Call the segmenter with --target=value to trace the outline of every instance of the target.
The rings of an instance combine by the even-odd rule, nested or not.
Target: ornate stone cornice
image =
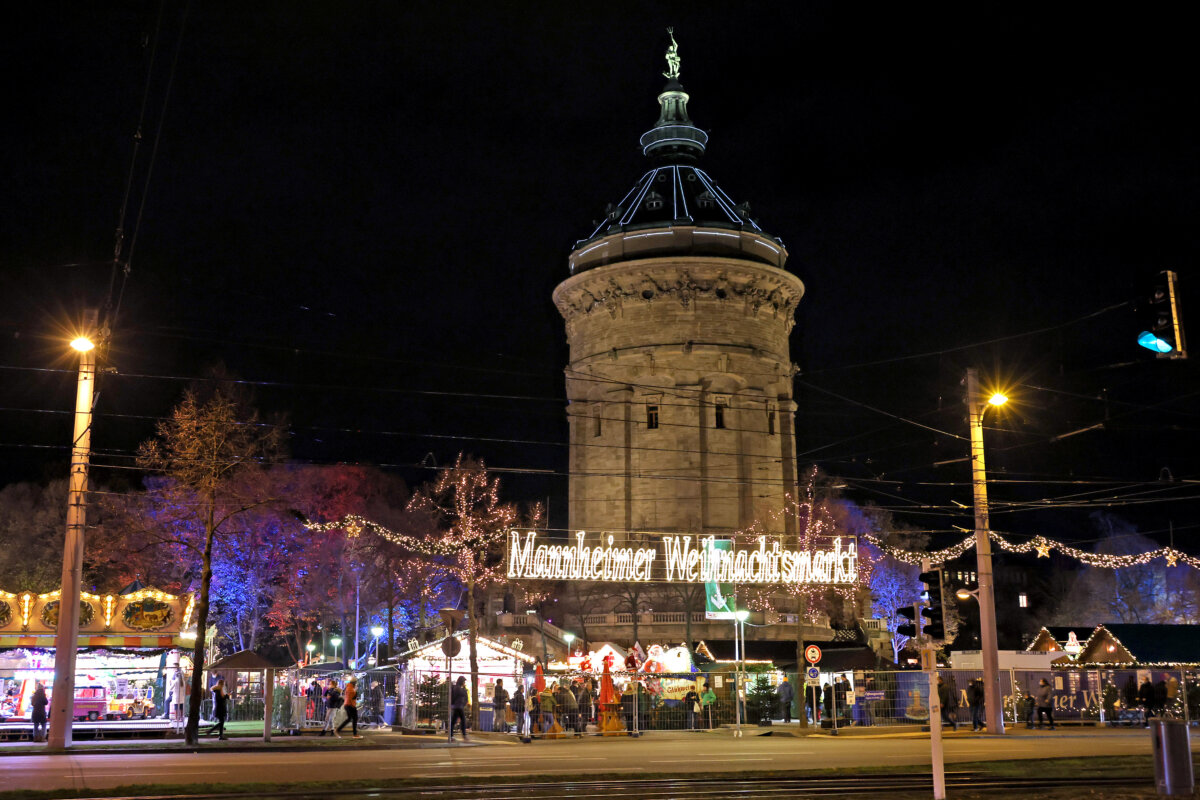
[[[698,257],[672,257],[623,262],[592,269],[569,278],[556,288],[553,297],[556,306],[569,327],[581,318],[604,310],[614,317],[628,303],[676,302],[686,309],[699,300],[742,305],[748,314],[768,313],[781,320],[787,332],[793,327],[795,310],[804,292],[803,283],[794,275],[781,269],[742,260]]]

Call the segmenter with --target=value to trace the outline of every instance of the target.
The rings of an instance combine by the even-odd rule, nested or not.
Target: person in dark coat
[[[1145,677],[1139,687],[1138,692],[1138,701],[1143,717],[1143,723],[1147,728],[1149,724],[1148,718],[1154,714],[1154,703],[1155,695],[1154,688],[1150,681],[1149,677]]]
[[[220,678],[212,689],[214,718],[215,722],[208,732],[208,736],[216,732],[220,740],[226,739],[225,730],[225,724],[227,716],[228,700],[228,693],[225,687],[225,678]]]
[[[823,720],[832,720],[835,711],[834,706],[835,696],[833,686],[829,683],[825,683],[822,688],[822,710]]]
[[[455,683],[451,691],[451,700],[450,741],[454,740],[453,732],[456,719],[460,723],[463,740],[468,740],[465,722],[465,709],[468,701],[465,677],[460,676]]]
[[[1155,711],[1158,716],[1163,716],[1167,706],[1168,697],[1169,693],[1165,677],[1154,684],[1154,705]]]
[[[1046,679],[1041,679],[1038,687],[1035,691],[1034,695],[1037,706],[1037,714],[1038,720],[1037,727],[1041,728],[1043,716],[1047,719],[1049,729],[1053,730],[1055,727],[1053,716],[1053,703],[1054,695],[1053,690],[1049,683]]]
[[[35,681],[35,688],[30,701],[31,709],[31,718],[33,726],[33,738],[35,742],[40,742],[45,739],[47,728],[47,710],[48,700],[45,688],[41,681]]]
[[[493,731],[508,732],[508,728],[506,718],[506,711],[508,704],[508,693],[503,684],[503,679],[498,679],[495,685],[493,697]]]
[[[982,679],[976,678],[970,682],[967,692],[967,697],[971,712],[973,731],[985,729],[985,693]]]
[[[515,719],[516,731],[517,735],[524,735],[525,729],[525,719],[526,701],[523,684],[519,682],[510,701],[510,706],[514,714]]]
[[[576,690],[576,696],[579,712],[579,730],[584,731],[591,720],[593,712],[593,698],[589,679],[577,685]]]
[[[778,701],[782,712],[782,718],[785,723],[790,723],[791,719],[792,706],[795,695],[793,686],[785,676],[777,690]]]
[[[956,712],[957,705],[955,702],[955,693],[952,689],[951,685],[945,681],[943,677],[939,675],[937,681],[937,691],[939,703],[941,710],[941,721],[944,726],[951,726],[955,731],[957,728]]]

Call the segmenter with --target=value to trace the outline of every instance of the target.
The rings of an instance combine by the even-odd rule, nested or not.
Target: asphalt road
[[[526,775],[564,775],[577,777],[590,773],[641,775],[815,769],[866,766],[892,766],[930,763],[929,739],[849,737],[747,737],[739,740],[722,734],[668,735],[626,738],[541,741],[530,744],[499,742],[479,746],[419,749],[237,752],[149,753],[128,752],[2,757],[3,789],[36,788],[68,788],[100,790],[121,785],[361,780],[425,777],[503,776],[509,780]],[[950,737],[946,743],[946,763],[998,759],[1149,754],[1150,739],[1148,731],[1042,732],[1002,737]]]

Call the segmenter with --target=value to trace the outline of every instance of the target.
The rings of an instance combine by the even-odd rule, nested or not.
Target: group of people
[[[324,736],[330,734],[341,739],[341,732],[347,724],[351,725],[353,738],[362,738],[358,732],[359,710],[359,695],[356,677],[346,681],[344,692],[334,677],[327,679],[326,685],[323,689],[317,680],[313,679],[306,692],[309,704],[315,719],[320,719],[319,713],[324,712],[324,722],[319,735]],[[339,709],[344,709],[345,718],[335,729],[334,724]],[[377,680],[371,690],[378,686]]]
[[[937,689],[942,723],[949,726],[956,731],[958,726],[958,711],[962,702],[953,674],[947,680],[939,675],[937,681]],[[986,729],[985,714],[985,690],[982,678],[974,678],[968,684],[965,695],[972,722],[972,732]]]

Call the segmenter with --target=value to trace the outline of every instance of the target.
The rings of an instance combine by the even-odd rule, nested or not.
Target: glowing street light
[[[59,598],[59,618],[55,638],[54,676],[47,742],[50,750],[64,750],[72,744],[73,736],[75,674],[79,627],[84,539],[86,524],[86,496],[90,463],[90,444],[96,367],[95,344],[89,336],[79,336],[70,344],[80,354],[70,472],[62,571]],[[84,328],[90,332],[98,330],[98,310],[89,309],[85,313]]]
[[[984,679],[986,727],[990,734],[1004,734],[1002,700],[999,682],[998,648],[987,492],[983,432],[983,415],[988,406],[1000,407],[1009,399],[1002,393],[996,392],[984,403],[980,392],[977,371],[968,367],[966,374],[967,401],[970,432],[970,453],[973,486],[978,587],[972,594],[978,602],[980,618],[981,650]]]
[[[339,647],[342,643],[342,639],[339,637],[334,637],[329,640],[335,650],[334,661],[337,661],[337,651]]]
[[[384,629],[379,626],[373,626],[370,630],[374,638],[378,639],[384,633]]]

